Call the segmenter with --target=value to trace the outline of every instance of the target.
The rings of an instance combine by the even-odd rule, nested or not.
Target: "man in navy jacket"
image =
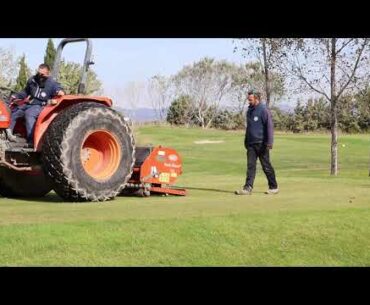
[[[11,97],[11,101],[17,99],[22,99],[30,98],[28,102],[22,106],[18,106],[13,110],[11,120],[10,130],[13,131],[18,118],[25,117],[26,128],[27,132],[27,142],[32,145],[33,139],[34,127],[37,119],[41,111],[46,104],[48,100],[55,96],[60,95],[58,96],[64,95],[61,85],[54,80],[50,75],[50,67],[46,64],[41,64],[36,75],[31,77],[27,82],[25,89]]]
[[[278,187],[274,169],[271,164],[270,160],[269,151],[273,146],[273,123],[270,111],[268,109],[265,104],[261,102],[261,96],[259,92],[253,91],[248,91],[248,97],[249,107],[246,116],[247,125],[244,143],[244,145],[247,150],[247,176],[245,184],[242,190],[234,192],[238,195],[249,195],[252,193],[253,185],[256,173],[256,166],[257,158],[259,158],[263,170],[267,178],[269,188],[266,194],[278,194]]]

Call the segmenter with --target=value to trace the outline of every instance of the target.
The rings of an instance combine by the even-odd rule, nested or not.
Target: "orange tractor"
[[[67,43],[86,42],[86,52],[77,95],[56,96],[44,107],[36,122],[34,134],[34,144],[32,148],[27,145],[24,123],[24,119],[18,119],[14,131],[17,141],[11,140],[8,130],[11,118],[11,110],[6,102],[0,99],[0,194],[5,197],[38,197],[43,196],[53,190],[66,201],[103,201],[111,199],[120,194],[127,192],[128,187],[132,190],[143,190],[146,196],[152,191],[151,186],[159,188],[159,192],[164,189],[163,193],[171,193],[166,191],[170,182],[167,178],[154,184],[145,177],[137,176],[137,167],[135,143],[132,131],[127,121],[122,114],[112,109],[112,99],[105,97],[84,95],[86,86],[87,72],[91,63],[92,45],[90,39],[65,39],[59,44],[52,73],[54,78],[58,79],[62,50]],[[181,174],[181,166],[174,169],[169,162],[168,173],[173,176]],[[151,173],[155,176],[159,173]]]

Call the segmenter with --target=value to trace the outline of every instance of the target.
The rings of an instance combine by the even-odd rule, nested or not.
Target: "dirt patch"
[[[194,144],[217,144],[225,142],[222,140],[215,140],[217,141],[209,140],[201,140],[197,141],[194,141]]]

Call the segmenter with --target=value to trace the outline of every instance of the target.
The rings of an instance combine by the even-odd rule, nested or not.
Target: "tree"
[[[0,86],[7,87],[12,87],[16,78],[17,74],[17,69],[14,68],[17,66],[18,59],[14,56],[15,52],[13,49],[8,49],[0,48]]]
[[[80,80],[82,66],[79,64],[71,62],[67,62],[61,61],[59,75],[58,80],[62,85],[64,89],[67,94],[78,94],[78,87]],[[93,94],[97,94],[101,91],[102,87],[102,83],[97,77],[96,73],[93,70],[89,69],[87,73],[87,77],[86,94],[89,95]]]
[[[143,95],[145,91],[145,85],[143,82],[137,81],[131,81],[126,84],[124,88],[124,92],[125,100],[126,104],[130,105],[131,109],[136,109],[141,103],[143,99]]]
[[[241,67],[233,66],[232,72],[232,79],[233,79],[231,91],[231,99],[237,106],[236,111],[242,114],[245,109],[247,96],[247,92],[252,88],[263,93],[265,84],[265,79],[263,67],[261,63],[257,61],[258,62],[249,62]],[[281,97],[284,93],[284,82],[282,77],[277,73],[271,72],[269,77],[270,79],[270,93],[277,99]]]
[[[305,117],[304,119],[305,113],[305,108],[302,104],[300,100],[298,100],[295,108],[294,109],[294,121],[293,130],[291,130],[295,133],[298,133],[304,131],[304,125]]]
[[[44,63],[49,65],[52,69],[53,68],[54,60],[55,62],[56,50],[53,41],[50,37],[48,40],[47,46],[45,52],[44,59]]]
[[[242,114],[238,112],[234,112],[230,111],[227,109],[221,109],[223,110],[219,110],[213,121],[212,126],[214,128],[222,129],[225,130],[229,130],[244,129],[245,127],[245,120]]]
[[[201,127],[204,128],[209,128],[222,102],[224,102],[232,86],[232,76],[231,71],[232,65],[225,61],[215,61],[214,59],[206,57],[190,65],[183,67],[183,69],[174,76],[174,82],[177,93],[177,96],[185,95],[190,97],[192,104],[192,110]]]
[[[137,109],[141,105],[143,105],[143,101],[147,100],[145,95],[146,91],[146,82],[138,81],[131,81],[123,85],[112,87],[106,89],[104,95],[108,95],[113,99],[115,107],[121,111],[121,112],[126,113],[130,115],[130,117],[135,118]]]
[[[356,106],[357,106],[358,124],[362,132],[369,132],[370,130],[370,90],[368,89],[367,89],[362,92],[357,93],[354,97]]]
[[[166,121],[172,125],[184,125],[188,126],[194,123],[194,115],[192,112],[192,102],[189,96],[180,96],[180,97],[173,100],[168,110],[167,114]]]
[[[149,97],[151,101],[152,107],[155,109],[158,119],[162,121],[162,120],[166,119],[166,112],[168,107],[169,107],[174,96],[173,88],[171,79],[161,75],[154,75],[149,81],[147,89]]]
[[[357,133],[361,131],[361,128],[359,124],[360,118],[360,112],[359,114],[360,106],[360,102],[352,95],[343,95],[338,103],[338,128],[343,131],[349,133]]]
[[[283,46],[289,42],[289,39],[266,38],[259,38],[257,39],[243,39],[239,40],[242,46],[240,47],[237,46],[234,51],[240,50],[244,57],[251,57],[258,60],[261,70],[263,77],[263,85],[259,89],[260,91],[265,93],[266,101],[267,106],[269,107],[274,97],[274,101],[275,100],[280,97],[278,93],[275,97],[274,94],[278,92],[273,88],[273,74],[280,79],[281,84],[280,90],[284,91],[284,87],[282,79],[282,75],[278,75],[278,69],[275,68],[278,67],[280,60],[284,55],[284,50]]]
[[[318,129],[325,130],[330,130],[330,107],[327,100],[325,98],[321,97],[319,98],[314,100],[314,107],[317,117],[318,125]]]
[[[288,112],[283,110],[276,106],[271,106],[270,109],[272,116],[274,124],[274,127],[276,130],[287,131],[291,130],[291,124],[292,126],[291,119],[292,115]]]
[[[248,89],[254,88],[262,90],[265,80],[262,64],[258,62],[251,62],[244,65],[238,65],[225,61],[216,61],[210,58],[203,58],[203,59],[188,66],[186,66],[172,78],[176,96],[189,96],[192,102],[192,110],[200,127],[207,128],[213,126],[213,122],[217,116],[218,122],[231,119],[231,117],[237,121],[236,125],[240,126],[240,120],[245,109]],[[282,77],[278,73],[270,72],[271,91],[275,97],[281,97],[284,91],[284,85]],[[226,106],[230,112],[236,112],[239,114],[234,116],[222,111]]]
[[[23,90],[26,87],[27,81],[31,75],[30,69],[28,67],[26,61],[25,55],[23,55],[20,60],[19,63],[20,68],[19,69],[18,76],[16,80],[16,83],[14,87],[14,90],[18,92],[19,91]]]
[[[355,38],[346,39],[330,38],[322,38],[320,39],[301,39],[292,44],[287,47],[282,67],[285,72],[291,77],[292,81],[297,81],[301,85],[296,88],[303,90],[309,90],[323,97],[330,103],[331,125],[331,158],[330,175],[338,175],[338,151],[337,147],[338,139],[338,104],[342,95],[346,92],[349,92],[367,85],[369,80],[368,67],[369,60],[366,52],[369,45],[369,39],[365,38],[361,39]]]

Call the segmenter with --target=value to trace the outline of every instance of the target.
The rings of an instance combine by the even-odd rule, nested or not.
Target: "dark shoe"
[[[235,193],[237,195],[251,195],[252,193],[252,188],[250,187],[244,187],[244,188],[240,190],[236,190]]]
[[[274,189],[269,189],[269,190],[265,192],[265,194],[270,195],[274,195],[279,193],[279,192],[278,188]]]

